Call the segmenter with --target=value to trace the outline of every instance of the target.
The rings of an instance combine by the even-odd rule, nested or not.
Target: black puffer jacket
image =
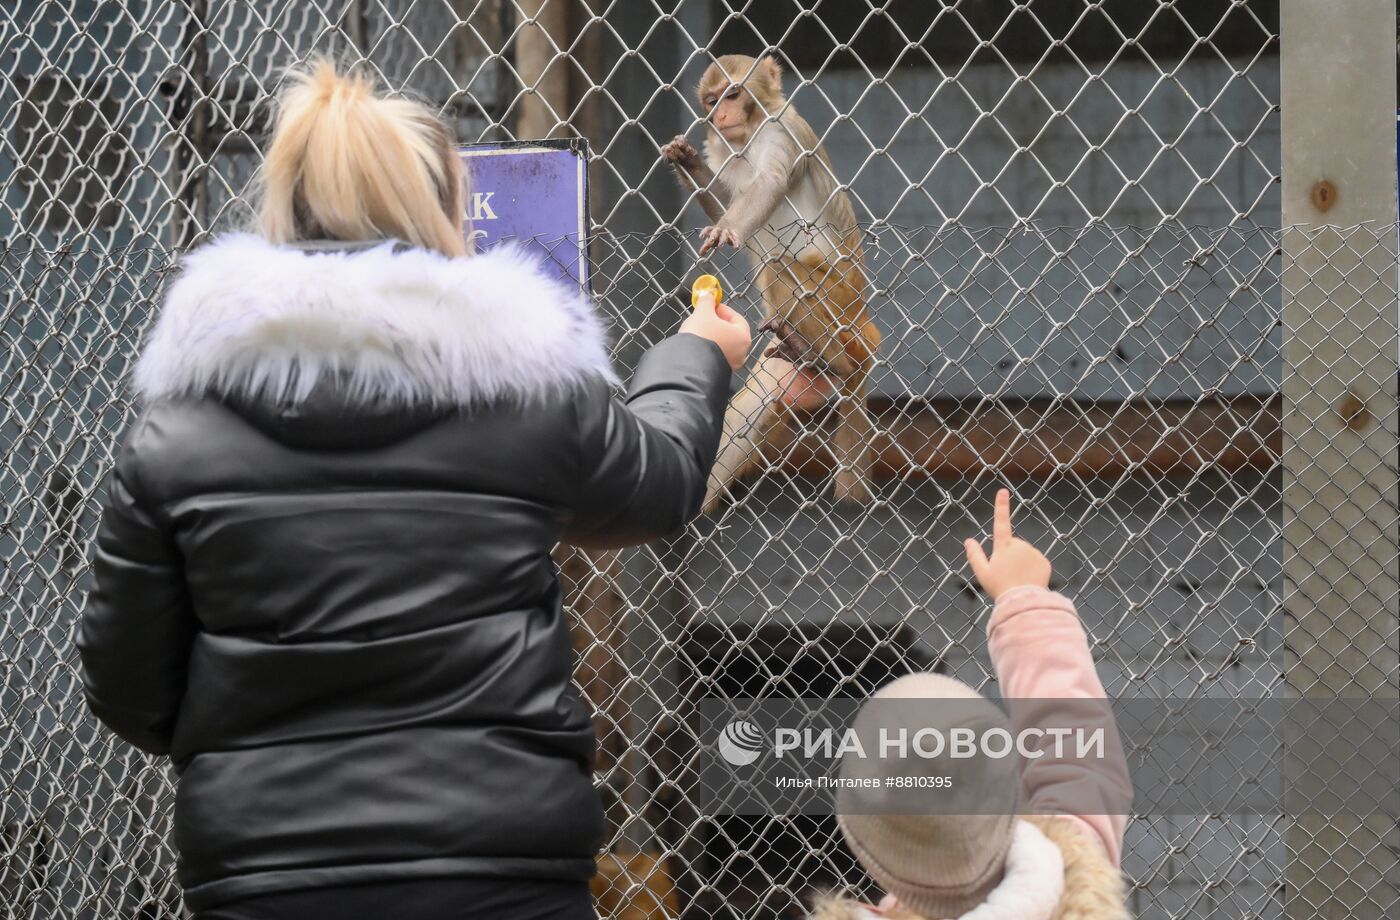
[[[109,484],[79,641],[88,700],[99,719],[144,751],[169,754],[179,775],[174,828],[187,904],[195,910],[267,892],[366,881],[451,876],[589,878],[602,832],[602,810],[588,771],[595,744],[589,714],[570,684],[573,656],[551,549],[557,541],[619,546],[666,534],[697,512],[719,437],[730,371],[717,345],[683,333],[656,346],[640,364],[625,402],[612,398],[605,337],[589,306],[518,252],[500,250],[461,261],[387,245],[316,252],[236,234],[191,254],[147,340],[134,377],[144,410],[127,435]]]

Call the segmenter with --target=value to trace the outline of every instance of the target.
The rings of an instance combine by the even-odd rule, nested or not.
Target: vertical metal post
[[[1397,324],[1396,63],[1395,0],[1288,0],[1281,7],[1283,279],[1283,433],[1284,641],[1286,690],[1292,697],[1396,696],[1400,665],[1396,626],[1400,595],[1399,426],[1397,422]],[[1285,911],[1290,918],[1395,916],[1398,867],[1394,815],[1329,816],[1303,813],[1288,824]],[[1307,765],[1292,762],[1290,776]]]
[[[369,49],[367,19],[362,0],[349,0],[342,21],[342,27],[348,35],[353,46],[361,57],[367,57]]]
[[[184,17],[181,27],[178,52],[179,69],[174,78],[169,116],[174,147],[169,168],[172,216],[169,226],[169,247],[179,253],[190,247],[199,235],[207,229],[207,202],[204,187],[208,172],[206,160],[209,154],[209,74],[208,17],[206,0],[183,0],[180,7]]]

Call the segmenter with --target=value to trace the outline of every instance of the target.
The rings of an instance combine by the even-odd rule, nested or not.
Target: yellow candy
[[[703,292],[709,291],[713,293],[716,305],[722,301],[722,288],[719,280],[714,275],[705,274],[696,279],[692,287],[692,307],[697,306],[700,296]]]

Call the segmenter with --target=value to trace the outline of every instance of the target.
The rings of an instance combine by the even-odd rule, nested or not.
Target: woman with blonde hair
[[[379,96],[368,80],[323,62],[295,75],[283,96],[264,166],[259,233],[225,235],[189,254],[144,342],[133,376],[142,411],[126,434],[110,478],[78,642],[89,706],[115,733],[146,752],[169,756],[178,778],[173,830],[186,902],[200,920],[593,917],[587,886],[604,823],[589,769],[596,744],[588,710],[571,684],[573,655],[551,548],[558,541],[601,547],[638,543],[676,529],[698,510],[720,435],[730,376],[748,351],[748,325],[725,306],[708,301],[641,360],[626,399],[615,398],[603,326],[585,299],[517,248],[469,255],[463,224],[464,176],[446,127],[419,103]]]

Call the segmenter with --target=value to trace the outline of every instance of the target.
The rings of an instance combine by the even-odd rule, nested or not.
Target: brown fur
[[[1065,865],[1065,893],[1050,920],[1130,920],[1121,873],[1108,859],[1100,845],[1071,822],[1056,816],[1044,815],[1025,817],[1060,849]],[[859,920],[861,916],[858,903],[846,898],[824,896],[817,900],[808,920]],[[924,918],[902,907],[883,915],[891,920],[948,920],[948,918]]]
[[[651,854],[639,853],[606,853],[598,859],[598,872],[589,883],[600,920],[665,920],[679,915],[679,898],[662,859]]]
[[[862,294],[867,284],[858,264],[852,260],[830,262],[814,251],[806,251],[796,259],[784,258],[767,261],[760,271],[759,282],[765,303],[773,307],[771,316],[791,323],[816,352],[811,357],[843,380],[864,375],[881,339],[878,328],[866,318]]]

